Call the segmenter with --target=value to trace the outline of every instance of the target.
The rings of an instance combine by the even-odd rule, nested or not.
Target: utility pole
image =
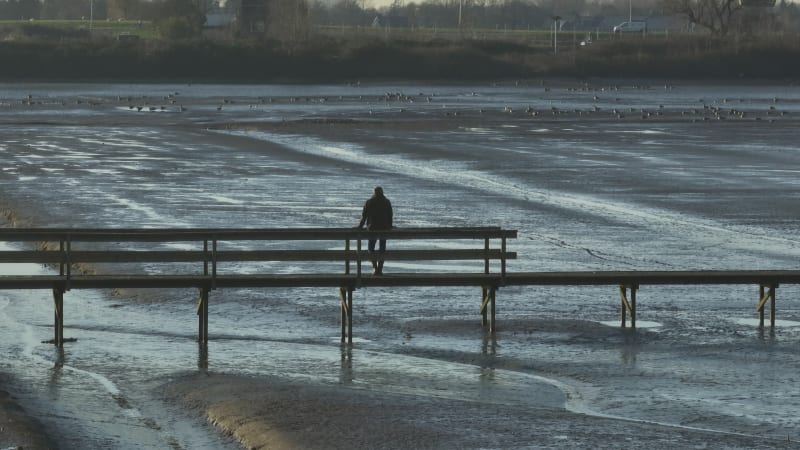
[[[554,21],[554,40],[553,44],[554,48],[554,55],[557,55],[558,50],[557,45],[558,47],[558,24],[561,19],[561,17],[556,15],[557,16],[551,16]]]

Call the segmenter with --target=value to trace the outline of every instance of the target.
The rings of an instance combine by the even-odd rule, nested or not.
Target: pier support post
[[[64,290],[57,288],[53,288],[54,304],[54,344],[58,347],[63,347],[64,338],[63,327],[63,298]]]
[[[770,322],[771,328],[775,328],[776,314],[776,303],[775,294],[776,286],[772,285],[769,289],[770,297]]]
[[[775,328],[776,314],[776,306],[775,293],[778,286],[777,284],[773,284],[767,285],[761,284],[759,288],[759,302],[756,310],[759,312],[759,327],[764,328],[764,323],[765,313],[764,309],[767,301],[770,301],[770,324],[771,328]]]
[[[496,291],[496,287],[491,287],[490,290],[490,332],[493,333],[496,331]]]
[[[199,325],[198,342],[202,344],[208,343],[208,311],[209,289],[205,287],[200,288],[200,296],[197,308],[197,312],[199,319],[198,323]]]
[[[631,318],[631,328],[636,329],[636,292],[638,289],[638,285],[621,285],[619,286],[621,302],[621,328],[626,328],[627,324],[627,312],[630,312]],[[628,289],[630,289],[630,301],[628,297]]]
[[[487,323],[487,309],[488,289],[485,285],[482,289],[481,304],[480,310],[481,318],[481,323],[482,327],[486,327]]]
[[[340,311],[341,315],[340,318],[341,334],[340,332],[341,342],[344,343],[346,337],[347,315],[347,304],[346,297],[347,299],[346,287],[340,287],[339,291],[340,295]]]
[[[348,344],[352,344],[352,310],[353,288],[349,287],[340,287],[341,318],[341,342],[344,343],[346,336]]]
[[[496,318],[496,286],[484,286],[482,289],[482,301],[480,310],[481,316],[481,323],[483,327],[488,326],[490,332],[495,332],[496,328],[495,324]]]

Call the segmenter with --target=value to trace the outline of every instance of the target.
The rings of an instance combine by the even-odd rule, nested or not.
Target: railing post
[[[502,238],[501,249],[501,276],[504,283],[506,273],[506,238],[504,237]]]
[[[356,258],[357,258],[356,264],[357,268],[357,277],[356,286],[360,286],[361,282],[362,272],[362,245],[361,236],[359,236],[357,242]]]
[[[490,246],[490,239],[485,237],[484,242],[484,273],[486,274],[490,273],[490,260],[489,256]]]
[[[209,259],[208,254],[208,239],[205,239],[203,243],[203,251],[204,255],[203,260],[203,275],[206,276],[208,275],[208,263]]]
[[[350,245],[350,239],[346,239],[345,244],[345,274],[350,274],[350,261],[349,257]]]
[[[211,288],[212,290],[216,289],[217,264],[217,236],[214,234],[212,244],[212,271]]]
[[[67,257],[65,249],[65,242],[62,238],[59,243],[59,251],[61,254],[61,260],[59,264],[59,275],[64,277],[65,273],[65,262],[67,261]]]

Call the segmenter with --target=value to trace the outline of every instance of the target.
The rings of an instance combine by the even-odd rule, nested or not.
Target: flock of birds
[[[777,109],[781,101],[778,97],[771,98],[769,107],[764,110],[764,99],[748,108],[750,100],[725,98],[710,102],[700,98],[696,107],[666,107],[662,104],[650,106],[620,106],[631,101],[614,93],[624,90],[651,90],[649,86],[636,86],[623,87],[616,86],[597,88],[585,87],[565,87],[566,96],[553,95],[551,87],[544,87],[535,102],[538,106],[521,107],[509,105],[498,107],[487,107],[485,101],[470,101],[469,97],[483,97],[477,92],[464,93],[460,98],[440,97],[435,94],[420,93],[411,95],[400,92],[387,92],[377,95],[337,96],[302,96],[239,98],[218,98],[214,105],[194,103],[193,107],[220,112],[231,106],[247,105],[250,110],[258,110],[269,104],[322,104],[330,102],[355,102],[368,104],[364,111],[367,115],[405,113],[410,111],[421,113],[439,112],[444,117],[481,116],[493,114],[520,115],[537,118],[562,119],[602,118],[609,119],[651,119],[666,118],[699,122],[715,120],[766,120],[772,122],[779,118],[790,116],[793,112]],[[183,112],[188,111],[178,92],[156,97],[144,96],[116,96],[116,107],[136,112]],[[114,102],[113,98],[100,97],[88,99],[77,98],[72,100],[37,99],[30,94],[19,103],[26,106],[49,105],[59,105],[65,107],[70,103],[95,107]],[[567,98],[570,104],[583,103],[584,107],[562,107],[558,105]],[[0,106],[11,106],[16,102],[4,102],[0,99]],[[670,91],[676,88],[672,85],[664,85],[664,91]],[[426,105],[436,104],[435,109],[428,106],[416,107],[417,102]],[[469,105],[483,103],[479,108]]]

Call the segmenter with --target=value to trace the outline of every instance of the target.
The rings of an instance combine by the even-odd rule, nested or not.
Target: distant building
[[[267,0],[242,0],[239,9],[238,19],[241,33],[263,33],[266,31],[267,11]]]
[[[217,10],[215,11],[211,11],[206,14],[206,21],[204,25],[207,28],[223,28],[227,27],[236,21],[236,14],[232,12],[229,12]]]

